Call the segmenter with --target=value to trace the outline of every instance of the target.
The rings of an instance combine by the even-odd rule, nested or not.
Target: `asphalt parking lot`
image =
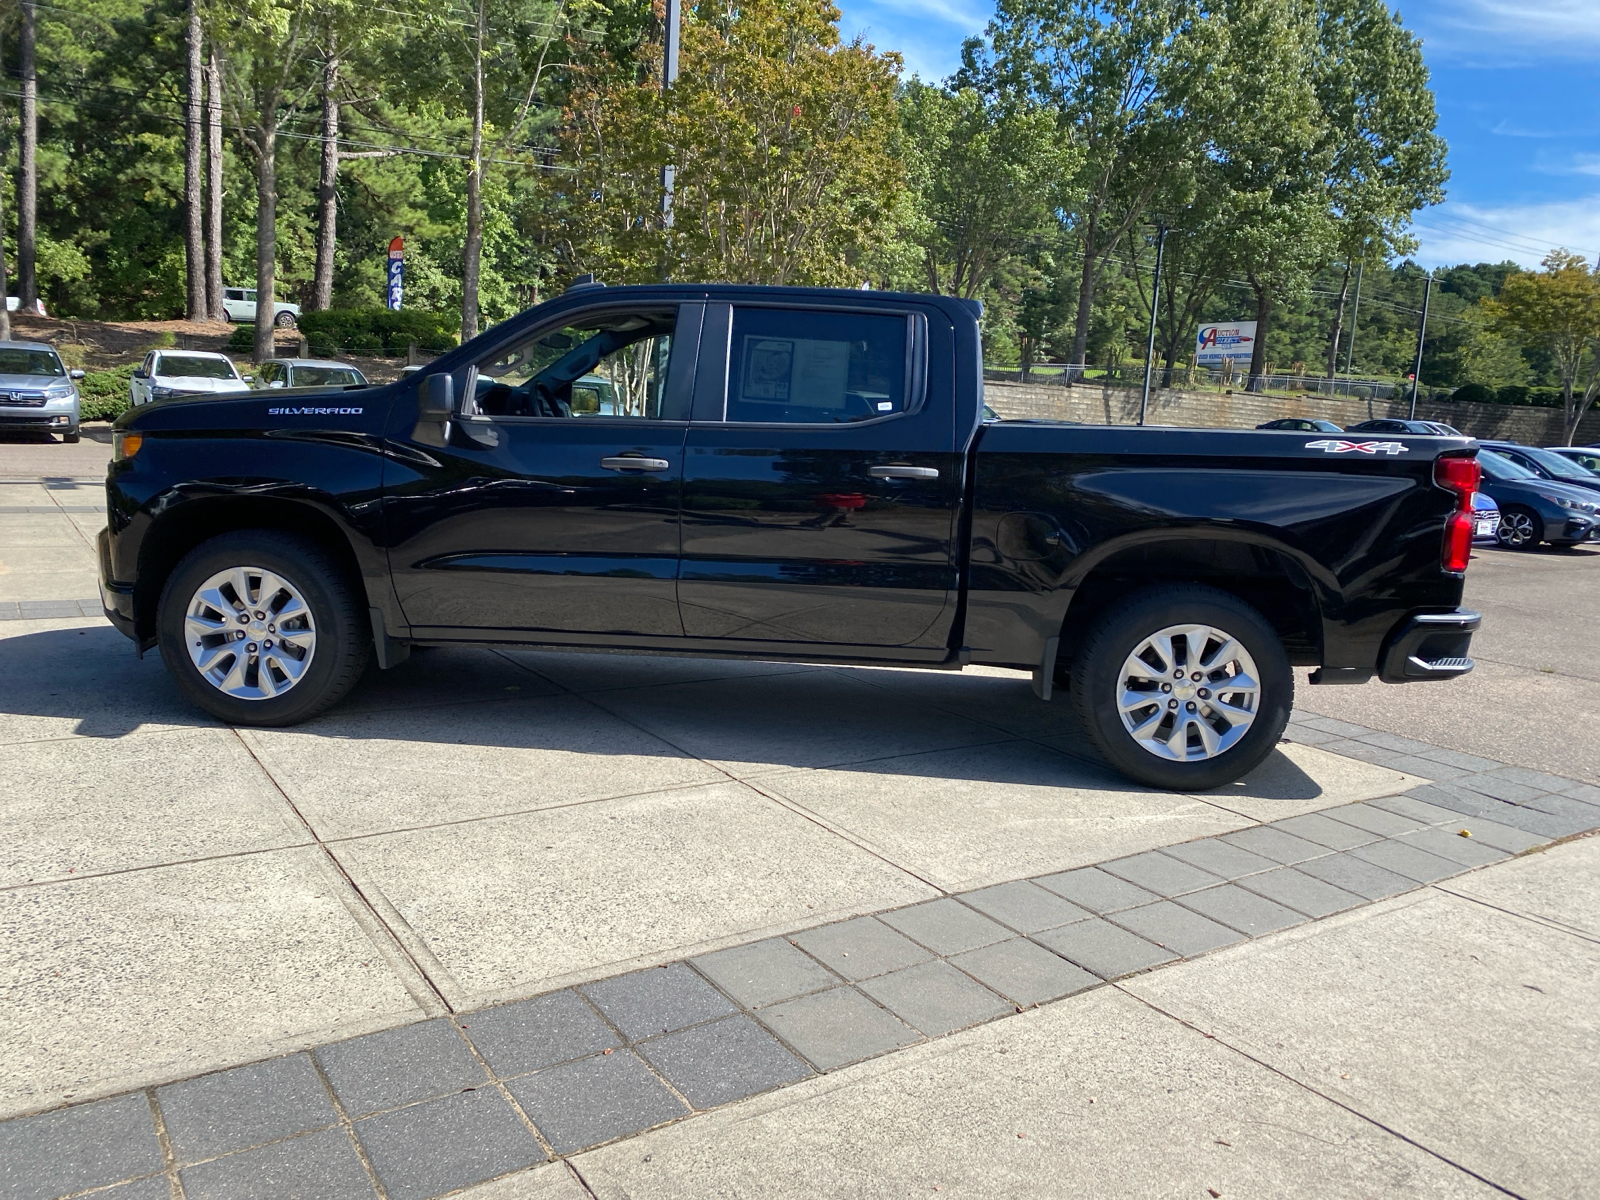
[[[1128,785],[1093,759],[1057,704],[1040,704],[1017,673],[884,671],[482,650],[433,650],[371,678],[336,712],[296,730],[227,730],[185,706],[153,656],[141,661],[91,607],[98,488],[40,460],[72,447],[0,447],[0,942],[0,1196],[440,1196],[923,1195],[1585,1195],[1598,1162],[1593,1011],[1600,961],[1600,763],[1593,736],[1600,676],[1566,645],[1595,612],[1596,554],[1479,555],[1468,596],[1487,615],[1473,677],[1442,687],[1302,689],[1289,741],[1247,781],[1212,794],[1177,796]]]

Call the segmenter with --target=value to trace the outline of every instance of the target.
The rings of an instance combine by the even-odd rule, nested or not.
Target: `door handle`
[[[615,456],[602,458],[599,463],[603,469],[618,471],[659,472],[668,470],[670,465],[666,459],[637,456]]]
[[[928,480],[937,479],[940,473],[938,468],[903,465],[871,466],[869,473],[871,477],[881,479],[907,479]]]

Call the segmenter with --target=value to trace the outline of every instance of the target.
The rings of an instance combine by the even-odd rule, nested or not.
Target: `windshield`
[[[359,385],[367,382],[364,376],[356,368],[342,367],[322,367],[298,366],[293,369],[293,383],[295,387],[310,386],[320,386]]]
[[[54,351],[14,348],[2,348],[0,352],[0,375],[64,376],[66,372]]]
[[[1508,481],[1535,480],[1539,478],[1536,474],[1495,452],[1485,449],[1480,449],[1478,459],[1486,476],[1493,480],[1503,482]]]
[[[1581,481],[1586,483],[1594,481],[1594,474],[1561,455],[1545,449],[1523,447],[1518,452],[1533,460],[1558,479]]]
[[[238,378],[232,363],[226,359],[205,357],[196,355],[168,354],[160,356],[155,372],[156,376],[232,380]]]

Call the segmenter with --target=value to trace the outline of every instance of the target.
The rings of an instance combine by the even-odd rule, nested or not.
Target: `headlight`
[[[151,392],[151,400],[162,400],[172,398],[180,394],[176,389],[165,387],[154,387]]]
[[[1583,502],[1566,497],[1541,494],[1545,498],[1568,510],[1586,514],[1593,514],[1600,510],[1596,504]]]
[[[56,385],[46,389],[45,396],[48,401],[58,401],[72,399],[76,394],[76,390],[71,384],[66,385]]]

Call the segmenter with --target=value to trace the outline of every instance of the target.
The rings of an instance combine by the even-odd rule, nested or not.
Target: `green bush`
[[[131,364],[107,370],[90,370],[80,384],[80,421],[114,420],[130,407],[130,379],[136,364]]]
[[[404,351],[412,341],[421,349],[440,354],[457,344],[457,318],[451,314],[440,314],[416,310],[391,310],[384,308],[361,308],[304,313],[299,322],[300,330],[315,352],[338,349],[358,351]]]
[[[1486,403],[1491,404],[1498,402],[1496,390],[1482,384],[1474,383],[1469,383],[1456,389],[1450,398],[1452,402]]]
[[[228,351],[248,353],[254,349],[254,324],[241,324],[234,327],[227,343]]]
[[[1562,406],[1562,395],[1559,389],[1544,387],[1531,387],[1520,385],[1512,385],[1497,389],[1496,402],[1500,404],[1558,408]]]

